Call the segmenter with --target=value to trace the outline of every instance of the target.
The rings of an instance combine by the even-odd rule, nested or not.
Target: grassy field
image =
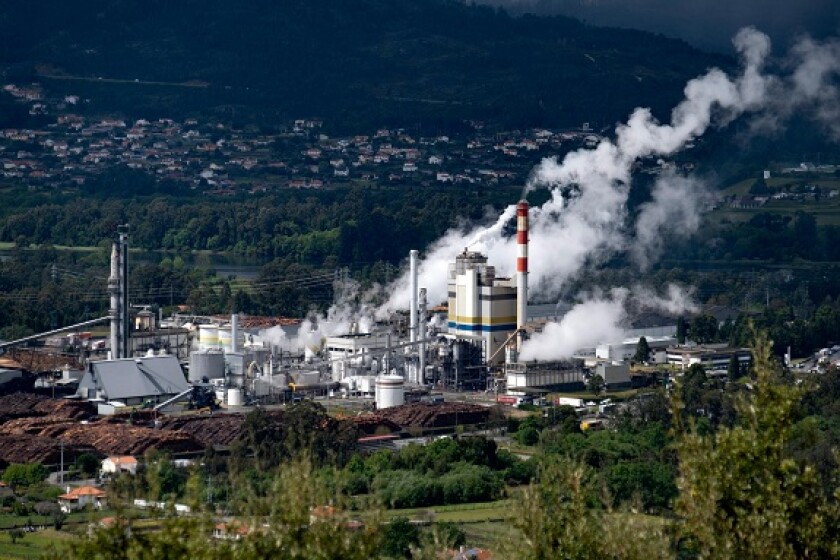
[[[493,502],[460,504],[443,506],[435,506],[427,508],[420,508],[385,510],[385,518],[406,517],[410,519],[416,519],[436,521],[443,521],[457,523],[470,523],[492,521],[503,521],[509,513],[510,500],[501,500]]]
[[[747,221],[758,213],[769,212],[792,216],[801,211],[813,214],[819,225],[840,225],[840,200],[835,199],[816,202],[808,202],[785,200],[771,200],[764,207],[752,209],[736,209],[725,207],[719,209],[709,214],[707,218],[714,223],[726,221],[738,223]],[[775,177],[766,181],[769,188],[774,190],[805,183],[817,186],[825,190],[840,189],[840,179],[835,178],[807,179],[800,177]],[[750,189],[757,179],[747,179],[720,191],[720,195],[724,197],[748,195]]]
[[[13,545],[8,532],[4,531],[0,534],[0,559],[6,560],[27,559],[32,559],[39,558],[52,547],[75,538],[72,534],[62,531],[56,531],[52,529],[48,529],[31,533],[27,533]]]
[[[33,526],[47,525],[51,525],[51,519],[38,515],[34,513],[27,517],[20,516],[9,513],[0,514],[0,531],[16,527],[24,527],[29,520]],[[85,524],[114,514],[108,510],[94,512],[75,512],[68,514],[65,523],[68,525]]]

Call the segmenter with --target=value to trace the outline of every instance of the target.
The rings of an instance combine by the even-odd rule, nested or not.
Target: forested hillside
[[[585,121],[611,126],[638,105],[647,105],[665,116],[681,95],[683,83],[712,65],[729,64],[725,58],[705,54],[679,41],[637,31],[595,28],[569,18],[510,17],[506,13],[451,0],[308,0],[186,1],[95,0],[81,4],[51,1],[38,3],[14,0],[5,3],[0,19],[0,62],[10,80],[35,77],[59,88],[71,87],[92,100],[91,106],[111,108],[130,115],[174,117],[210,111],[236,120],[257,120],[268,126],[278,117],[317,115],[346,130],[394,123],[446,125],[468,119],[484,119],[510,126],[575,126]],[[127,85],[107,80],[127,80]]]

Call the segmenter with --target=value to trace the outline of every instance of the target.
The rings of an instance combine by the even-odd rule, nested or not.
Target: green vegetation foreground
[[[672,403],[678,473],[672,519],[652,518],[632,511],[613,511],[611,500],[601,499],[592,467],[575,459],[554,455],[541,464],[536,482],[517,494],[510,521],[522,535],[496,554],[504,558],[533,559],[768,558],[835,558],[840,555],[839,512],[834,468],[826,479],[817,460],[794,452],[792,444],[806,384],[797,384],[771,359],[769,339],[760,334],[755,345],[755,366],[748,384],[734,398],[737,417],[731,424],[721,424],[714,430],[688,413],[679,396]],[[351,517],[352,499],[340,490],[341,483],[327,485],[320,483],[309,460],[284,461],[276,470],[268,492],[254,497],[248,508],[252,515],[239,517],[241,539],[210,539],[214,526],[211,518],[165,519],[159,532],[131,531],[128,520],[94,530],[92,534],[46,556],[52,559],[167,559],[350,558],[436,558],[463,536],[439,526],[407,541],[383,521],[376,507],[364,513],[362,525]],[[322,505],[332,503],[327,516],[317,514]],[[410,527],[404,520],[394,520],[400,527]]]

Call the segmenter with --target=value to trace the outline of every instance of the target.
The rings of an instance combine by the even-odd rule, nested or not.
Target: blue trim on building
[[[510,324],[489,325],[477,324],[473,325],[469,324],[460,324],[453,322],[448,322],[448,327],[451,329],[455,329],[460,331],[479,332],[490,332],[511,331],[516,329],[516,324]]]

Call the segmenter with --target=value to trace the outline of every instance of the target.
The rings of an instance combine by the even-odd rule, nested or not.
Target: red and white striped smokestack
[[[517,269],[517,329],[523,329],[527,321],[527,312],[528,290],[527,284],[528,264],[528,233],[529,225],[528,218],[529,206],[526,200],[522,199],[517,205],[517,244],[518,248]],[[521,348],[522,335],[516,337]]]

